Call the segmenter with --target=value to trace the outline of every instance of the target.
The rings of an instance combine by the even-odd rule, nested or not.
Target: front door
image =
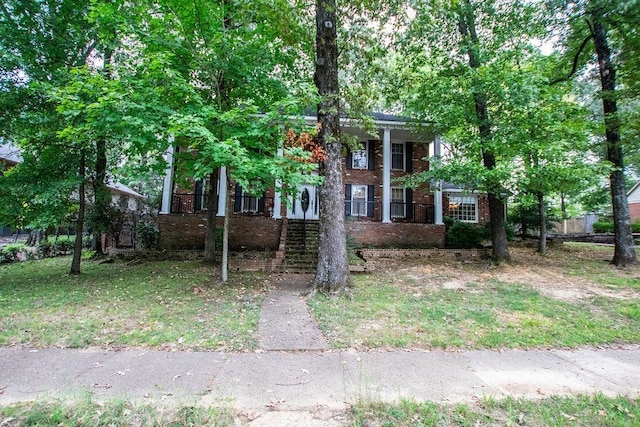
[[[319,207],[318,192],[316,187],[312,185],[304,185],[300,187],[297,195],[291,204],[288,214],[288,218],[293,219],[302,219],[317,220],[319,217]],[[303,209],[303,194],[306,190],[308,193],[308,205],[305,216]]]

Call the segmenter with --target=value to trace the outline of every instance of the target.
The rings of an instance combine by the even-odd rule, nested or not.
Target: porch
[[[392,223],[406,223],[435,224],[435,206],[431,204],[419,203],[410,203],[390,202],[390,215]],[[278,219],[280,216],[274,211],[275,197],[258,197],[247,195],[232,196],[230,201],[233,208],[232,213],[236,215],[251,216],[259,216]],[[176,192],[171,195],[170,214],[187,214],[206,213],[208,204],[208,195],[189,192]],[[349,220],[382,222],[382,201],[361,201],[348,199],[344,201],[345,211],[345,217]],[[224,206],[224,202],[220,203],[220,198],[217,198],[214,205],[218,207]],[[224,216],[224,210],[218,209],[217,216]]]

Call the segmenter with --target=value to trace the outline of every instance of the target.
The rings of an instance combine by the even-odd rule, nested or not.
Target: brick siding
[[[260,216],[230,216],[230,229],[229,246],[231,250],[262,250],[269,249],[274,251],[278,249],[282,224],[282,221]],[[195,214],[181,214],[159,215],[158,220],[159,232],[158,248],[167,250],[180,249],[203,249],[207,226],[206,221],[206,214]],[[216,227],[223,227],[223,218],[219,216],[216,220]]]
[[[444,247],[445,241],[445,229],[444,225],[423,224],[409,223],[385,223],[369,221],[346,221],[345,226],[347,234],[349,240],[358,245],[380,247],[408,247],[423,248]]]

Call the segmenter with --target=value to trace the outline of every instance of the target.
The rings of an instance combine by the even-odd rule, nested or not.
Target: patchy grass
[[[489,348],[570,347],[640,342],[640,293],[636,287],[640,277],[640,268],[618,269],[603,261],[608,253],[601,248],[561,246],[552,249],[550,255],[542,258],[526,248],[512,248],[515,262],[496,267],[485,261],[461,262],[441,262],[430,260],[388,268],[373,275],[353,276],[352,299],[317,296],[310,300],[310,305],[324,332],[335,348],[353,347],[361,349],[383,347],[456,348]],[[591,273],[576,277],[573,272],[578,265]],[[615,277],[617,286],[611,285]]]
[[[563,251],[578,254],[575,258],[567,261],[567,271],[568,275],[582,277],[612,289],[624,287],[640,291],[640,275],[637,268],[617,268],[609,263],[613,256],[613,249],[609,246],[580,243],[566,243]],[[640,259],[640,249],[636,249],[636,252]]]
[[[540,426],[636,426],[640,421],[640,400],[622,397],[610,398],[598,394],[594,396],[554,397],[539,401],[509,398],[502,400],[488,399],[475,405],[464,405],[448,406],[431,403],[417,403],[413,401],[403,401],[398,404],[374,403],[361,403],[354,406],[352,412],[354,426],[415,426],[419,425],[430,426],[434,425],[477,426],[513,426],[524,425],[533,427]]]
[[[83,263],[83,274],[76,277],[68,275],[69,258],[55,258],[0,266],[0,345],[54,346],[79,348],[93,346],[118,347],[138,346],[173,349],[212,350],[251,350],[257,346],[256,332],[260,306],[264,296],[265,277],[257,275],[232,275],[229,284],[224,286],[219,283],[216,272],[196,262],[155,262],[136,265]]]
[[[234,426],[233,413],[227,408],[185,406],[174,408],[155,405],[137,405],[121,400],[115,400],[104,403],[95,402],[88,398],[84,400],[79,400],[70,402],[54,401],[47,401],[31,402],[15,405],[0,407],[0,424],[10,426],[99,426],[203,426],[207,425],[224,426]]]

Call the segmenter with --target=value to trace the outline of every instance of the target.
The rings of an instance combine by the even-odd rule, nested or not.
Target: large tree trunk
[[[229,247],[229,221],[231,201],[231,197],[229,175],[229,168],[226,169],[227,177],[226,181],[227,185],[225,208],[223,226],[222,258],[221,267],[221,274],[222,282],[226,283],[228,279],[228,269]]]
[[[96,140],[96,150],[95,179],[93,184],[94,194],[94,202],[93,206],[94,212],[93,218],[94,222],[93,226],[94,230],[95,247],[98,255],[105,255],[106,249],[103,245],[102,235],[108,232],[110,228],[109,207],[111,203],[111,194],[107,186],[107,140],[103,137]],[[106,48],[104,55],[104,63],[102,71],[106,79],[111,79],[111,71],[110,67],[113,54],[113,48]]]
[[[79,191],[79,206],[78,217],[76,223],[76,236],[74,245],[74,249],[70,273],[72,275],[79,275],[81,272],[81,260],[83,243],[82,239],[83,235],[85,208],[85,161],[86,159],[84,151],[81,155],[79,170],[80,180]]]
[[[322,98],[318,108],[318,120],[320,127],[317,138],[320,145],[327,152],[327,160],[320,165],[320,174],[325,178],[319,190],[320,213],[319,230],[319,249],[317,270],[312,289],[317,291],[333,293],[345,291],[348,279],[348,268],[344,219],[344,190],[342,176],[342,160],[340,136],[339,109],[338,61],[336,4],[335,0],[316,0],[316,44],[317,54],[314,81]]]
[[[492,237],[492,257],[495,263],[510,259],[506,234],[504,204],[501,194],[501,183],[491,180],[485,183],[487,188],[490,214]],[[491,138],[491,124],[489,119],[486,95],[480,92],[474,92],[473,97],[478,125],[483,165],[489,172],[496,167],[496,160],[495,155],[487,146]],[[480,68],[481,64],[479,53],[479,41],[475,26],[475,14],[469,0],[466,0],[461,10],[458,28],[463,40],[466,44],[470,67],[474,69]]]
[[[215,248],[216,233],[217,197],[218,168],[209,175],[209,189],[207,193],[207,226],[205,240],[204,258],[203,261],[206,264],[214,264],[215,262],[216,246]]]
[[[101,138],[96,143],[96,150],[95,179],[93,184],[95,201],[93,205],[94,213],[94,225],[93,223],[95,244],[97,255],[103,255],[105,250],[101,236],[109,230],[109,224],[110,218],[107,217],[109,211],[108,208],[111,202],[111,195],[106,184],[107,157],[106,148],[106,141]]]
[[[541,255],[545,255],[547,250],[547,238],[546,215],[546,211],[544,199],[544,194],[538,190],[537,195],[538,205],[540,221],[540,230],[538,246],[538,251]]]
[[[624,178],[623,152],[620,137],[620,125],[617,108],[616,93],[616,70],[611,61],[611,54],[608,42],[607,31],[600,19],[600,10],[592,11],[594,43],[597,55],[603,96],[603,106],[607,146],[607,158],[613,166],[610,176],[610,186],[611,190],[614,222],[615,244],[614,256],[612,263],[619,266],[625,266],[637,263],[637,257],[635,252]]]

